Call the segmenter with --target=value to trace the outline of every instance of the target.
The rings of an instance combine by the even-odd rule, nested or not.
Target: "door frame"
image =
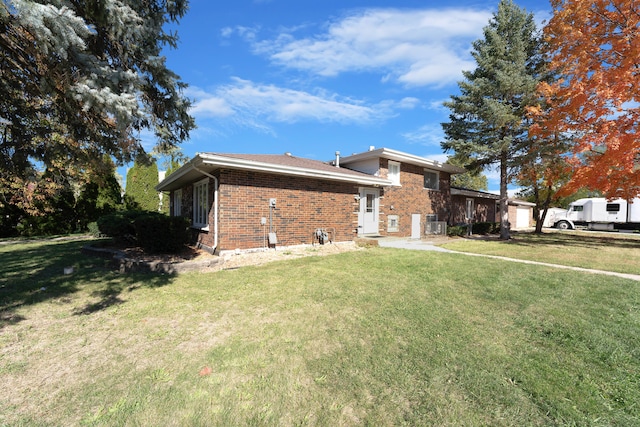
[[[375,235],[379,234],[380,202],[380,188],[362,187],[359,190],[360,202],[358,220],[358,227],[359,235]],[[373,217],[370,221],[367,221],[367,207],[368,195],[372,195],[372,206],[371,206]]]

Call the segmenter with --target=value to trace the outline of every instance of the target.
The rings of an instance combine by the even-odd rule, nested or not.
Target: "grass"
[[[0,246],[0,425],[37,426],[60,425],[308,425],[329,426],[352,425],[638,425],[640,421],[640,300],[638,282],[453,254],[376,248],[324,257],[310,257],[209,274],[191,273],[177,276],[121,275],[110,270],[101,259],[78,256],[82,242],[39,243]],[[62,274],[65,266],[75,266],[73,275]]]
[[[597,269],[622,273],[640,274],[640,236],[620,233],[611,233],[556,231],[549,231],[542,234],[526,233],[514,233],[509,241],[473,239],[461,239],[442,245],[445,248],[458,251],[492,255],[593,269]]]

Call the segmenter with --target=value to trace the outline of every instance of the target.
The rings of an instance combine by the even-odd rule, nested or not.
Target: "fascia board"
[[[500,196],[495,194],[484,192],[458,188],[451,187],[450,191],[452,196],[456,196],[456,195],[472,197],[490,199],[499,200]]]
[[[377,177],[357,176],[337,172],[334,173],[326,171],[314,170],[289,166],[266,163],[206,154],[201,154],[200,157],[201,164],[215,167],[254,171],[312,178],[319,178],[336,181],[349,182],[366,185],[370,185],[385,186],[392,185],[391,181]]]
[[[434,170],[440,170],[451,173],[462,173],[466,172],[463,168],[428,159],[410,154],[386,148],[382,148],[361,153],[350,156],[346,156],[340,159],[341,164],[347,164],[355,161],[368,159],[374,157],[380,157],[388,159],[421,166]]]
[[[170,187],[172,183],[176,182],[188,173],[194,171],[197,164],[195,164],[199,159],[199,155],[197,155],[163,180],[159,184],[155,186],[156,191],[166,191],[166,189]]]

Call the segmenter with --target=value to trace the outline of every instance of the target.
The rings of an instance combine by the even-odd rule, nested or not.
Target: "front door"
[[[379,230],[379,189],[363,189],[361,193],[360,206],[360,220],[363,234],[378,234]]]

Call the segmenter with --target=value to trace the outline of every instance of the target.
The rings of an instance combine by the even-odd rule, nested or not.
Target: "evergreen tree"
[[[449,156],[447,160],[448,164],[465,168],[468,171],[462,174],[451,175],[451,185],[457,187],[480,191],[488,191],[488,179],[482,172],[482,170],[478,169],[470,170],[471,166],[474,162],[474,160],[468,158],[466,159],[458,155],[459,156]]]
[[[78,230],[85,230],[88,224],[95,221],[103,215],[114,212],[122,207],[121,195],[122,191],[121,187],[116,177],[116,171],[115,166],[109,158],[105,158],[106,167],[103,174],[90,176],[89,180],[83,187],[76,202],[76,208],[78,219]]]
[[[453,96],[445,105],[451,110],[450,121],[442,124],[447,140],[441,144],[445,151],[455,150],[456,155],[474,159],[474,168],[497,164],[500,172],[500,212],[501,220],[500,235],[502,239],[509,239],[509,221],[507,207],[507,185],[511,179],[510,175],[518,166],[519,157],[528,144],[526,108],[536,102],[535,91],[544,65],[540,53],[540,43],[533,16],[515,5],[511,0],[501,0],[497,11],[484,29],[484,38],[473,42],[472,54],[477,64],[477,69],[463,72],[464,80],[458,83],[460,95]]]
[[[130,207],[147,211],[158,212],[160,203],[159,194],[154,187],[159,183],[158,176],[158,169],[155,159],[145,156],[140,156],[136,161],[131,169],[127,172],[126,190],[127,202]]]
[[[187,113],[191,102],[181,93],[185,85],[178,76],[166,67],[166,60],[161,54],[164,47],[177,47],[177,33],[165,31],[165,25],[177,23],[187,10],[187,0],[105,0],[101,1],[27,0],[5,0],[0,3],[0,146],[0,197],[9,204],[26,205],[31,201],[27,190],[35,181],[32,169],[36,166],[68,176],[77,175],[74,180],[84,176],[88,165],[101,161],[104,154],[112,156],[120,163],[131,161],[142,149],[138,137],[140,130],[148,128],[155,132],[160,150],[175,146],[188,137],[190,130],[194,128],[194,119]],[[55,194],[56,188],[45,186],[38,190]],[[10,194],[4,189],[15,187]]]

